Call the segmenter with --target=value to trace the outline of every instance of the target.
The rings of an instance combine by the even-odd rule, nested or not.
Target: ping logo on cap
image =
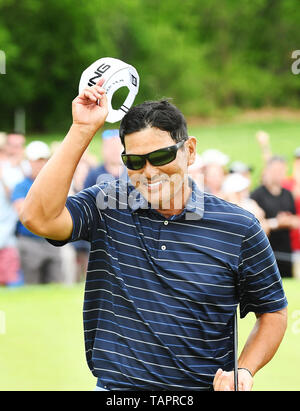
[[[109,65],[102,64],[94,71],[95,76],[89,79],[88,86],[92,86],[95,85],[99,78],[101,78],[104,72],[105,73],[111,66]]]
[[[105,80],[102,87],[106,90],[106,94],[108,105],[108,114],[106,121],[110,123],[114,123],[120,121],[129,110],[133,103],[139,88],[139,75],[134,67],[115,58],[106,57],[98,60],[92,64],[82,73],[79,85],[79,94],[85,89],[83,88],[94,86],[102,76]],[[122,87],[127,87],[128,90],[128,94],[124,101],[117,110],[113,109],[111,102],[114,93]]]

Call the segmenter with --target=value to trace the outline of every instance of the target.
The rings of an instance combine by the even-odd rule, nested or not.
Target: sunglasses
[[[176,159],[178,149],[183,146],[183,145],[186,140],[183,140],[178,143],[172,146],[156,150],[147,154],[141,155],[132,154],[128,154],[122,153],[121,157],[122,157],[123,162],[126,167],[131,170],[138,170],[142,169],[145,165],[147,159],[151,165],[156,166],[162,166],[167,164],[171,162]]]

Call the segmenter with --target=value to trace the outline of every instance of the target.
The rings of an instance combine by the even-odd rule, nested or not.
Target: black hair
[[[188,138],[187,125],[184,117],[180,110],[166,99],[164,99],[157,101],[147,101],[131,108],[123,118],[121,122],[119,131],[122,144],[125,148],[125,136],[132,133],[140,131],[148,127],[155,127],[161,130],[169,132],[172,138],[176,143],[182,140],[186,140]]]

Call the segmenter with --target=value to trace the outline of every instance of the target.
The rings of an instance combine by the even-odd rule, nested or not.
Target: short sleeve
[[[91,241],[93,230],[101,224],[102,218],[101,212],[97,207],[96,200],[96,196],[99,191],[99,187],[96,186],[86,189],[73,196],[69,196],[66,202],[66,206],[71,216],[73,223],[73,228],[71,236],[67,241],[59,241],[47,239],[48,242],[55,246],[62,246],[67,243],[80,240]]]
[[[248,312],[263,313],[272,312],[280,310],[287,306],[287,302],[283,288],[281,278],[275,258],[269,240],[255,217],[246,234],[241,246],[239,266],[239,282],[240,314],[241,318],[245,317]]]

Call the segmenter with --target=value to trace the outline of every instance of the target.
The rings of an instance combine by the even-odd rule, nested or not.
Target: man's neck
[[[274,184],[264,184],[267,189],[273,196],[277,196],[281,194],[282,188],[280,185]]]
[[[162,207],[155,208],[157,212],[158,212],[166,218],[168,218],[174,215],[179,215],[183,211],[188,200],[191,194],[192,189],[191,188],[188,183],[184,184],[182,188],[182,192],[177,195],[176,197],[171,199],[170,202],[170,208],[160,208]],[[182,207],[177,207],[180,205]]]

